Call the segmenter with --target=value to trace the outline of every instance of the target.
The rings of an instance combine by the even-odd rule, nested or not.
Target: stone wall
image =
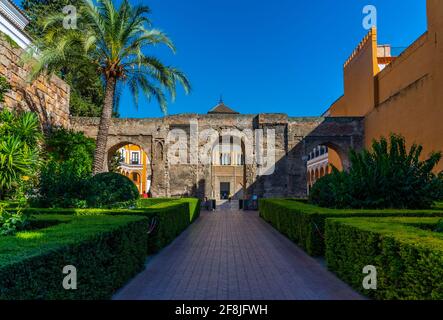
[[[38,113],[43,129],[52,126],[69,126],[69,106],[70,88],[66,83],[56,76],[52,76],[48,78],[40,77],[32,83],[28,83],[28,78],[30,67],[21,63],[21,59],[25,51],[9,41],[1,33],[0,40],[0,76],[5,77],[12,86],[12,90],[6,94],[4,106],[11,109],[27,111],[33,111]]]
[[[188,114],[154,119],[113,119],[109,133],[107,150],[110,155],[118,148],[129,143],[139,145],[149,155],[152,172],[152,193],[154,197],[187,196],[217,198],[220,187],[218,183],[228,181],[226,173],[215,165],[202,163],[200,156],[195,164],[189,158],[197,154],[190,139],[191,123],[198,124],[199,137],[197,145],[199,150],[209,142],[201,133],[209,129],[216,131],[220,137],[227,131],[238,130],[239,133],[248,130],[254,133],[246,148],[251,149],[253,161],[244,164],[243,173],[237,172],[232,176],[245,178],[245,198],[255,195],[262,197],[304,197],[307,193],[307,154],[317,145],[327,145],[339,150],[344,163],[347,164],[347,153],[351,148],[362,149],[364,139],[363,118],[290,118],[285,114],[236,115],[206,115]],[[275,170],[268,174],[257,160],[256,154],[257,146],[263,144],[263,149],[267,151],[267,138],[271,129],[275,134]],[[180,144],[187,145],[188,150],[186,163],[175,164],[170,161],[168,153],[177,140],[168,139],[169,134],[175,129],[179,129],[186,133],[186,139]],[[97,135],[99,118],[73,118],[71,120],[71,128],[93,138]],[[264,139],[260,143],[255,134],[257,129],[262,129]]]

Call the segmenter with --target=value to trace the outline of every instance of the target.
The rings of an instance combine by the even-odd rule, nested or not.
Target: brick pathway
[[[361,299],[361,297],[312,258],[262,220],[253,212],[224,211],[213,213],[202,212],[201,217],[169,246],[155,256],[149,259],[146,269],[115,295],[113,299],[134,300],[245,300],[344,299]]]

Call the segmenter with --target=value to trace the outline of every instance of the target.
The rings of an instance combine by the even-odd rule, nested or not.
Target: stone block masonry
[[[70,87],[62,80],[58,76],[40,77],[31,83],[27,82],[30,71],[30,66],[22,64],[22,57],[25,51],[6,39],[4,35],[0,33],[0,75],[6,78],[13,88],[5,95],[5,101],[0,108],[4,107],[15,110],[28,111],[33,111],[37,113],[44,130],[51,126],[58,126],[69,127],[69,115]]]
[[[347,156],[350,149],[361,149],[364,141],[363,118],[291,118],[284,114],[185,114],[160,118],[130,119],[113,119],[110,128],[107,147],[108,157],[125,144],[134,144],[140,146],[147,154],[150,160],[152,176],[152,193],[154,197],[188,196],[213,199],[221,197],[222,185],[229,184],[234,199],[249,198],[254,195],[267,198],[274,197],[305,197],[307,193],[307,156],[317,145],[325,145],[337,150],[346,169],[349,162]],[[215,160],[211,163],[202,162],[200,157],[196,163],[171,163],[168,156],[170,149],[178,140],[169,138],[171,131],[179,129],[187,133],[191,132],[191,123],[197,123],[200,134],[206,130],[214,130],[221,137],[232,130],[244,131],[248,130],[255,131],[261,129],[264,135],[264,139],[260,143],[255,136],[250,142],[243,141],[243,152],[247,153],[248,142],[251,146],[252,159],[251,163],[221,165]],[[272,174],[261,174],[262,165],[256,161],[257,145],[261,145],[267,150],[267,135],[270,131],[274,132],[275,139],[274,143],[275,169]],[[72,117],[71,128],[84,133],[89,137],[96,138],[100,118],[80,118]],[[186,134],[183,143],[191,152],[193,143],[197,143],[198,150],[202,150],[207,141],[202,135],[192,140],[191,135]],[[188,151],[188,160],[191,155]]]

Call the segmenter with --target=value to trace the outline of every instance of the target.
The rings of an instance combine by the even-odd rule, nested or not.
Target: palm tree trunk
[[[96,147],[94,156],[93,169],[93,175],[104,172],[104,167],[106,152],[109,128],[111,123],[114,101],[114,97],[116,85],[116,80],[113,76],[107,79],[104,103],[96,142]]]

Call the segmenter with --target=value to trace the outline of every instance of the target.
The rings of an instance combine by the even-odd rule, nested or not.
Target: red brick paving
[[[157,255],[149,259],[146,269],[132,280],[113,297],[118,300],[306,300],[319,299],[323,300],[362,299],[362,297],[286,238],[261,219],[255,212],[225,211],[214,213],[203,212],[201,217],[171,244]]]

